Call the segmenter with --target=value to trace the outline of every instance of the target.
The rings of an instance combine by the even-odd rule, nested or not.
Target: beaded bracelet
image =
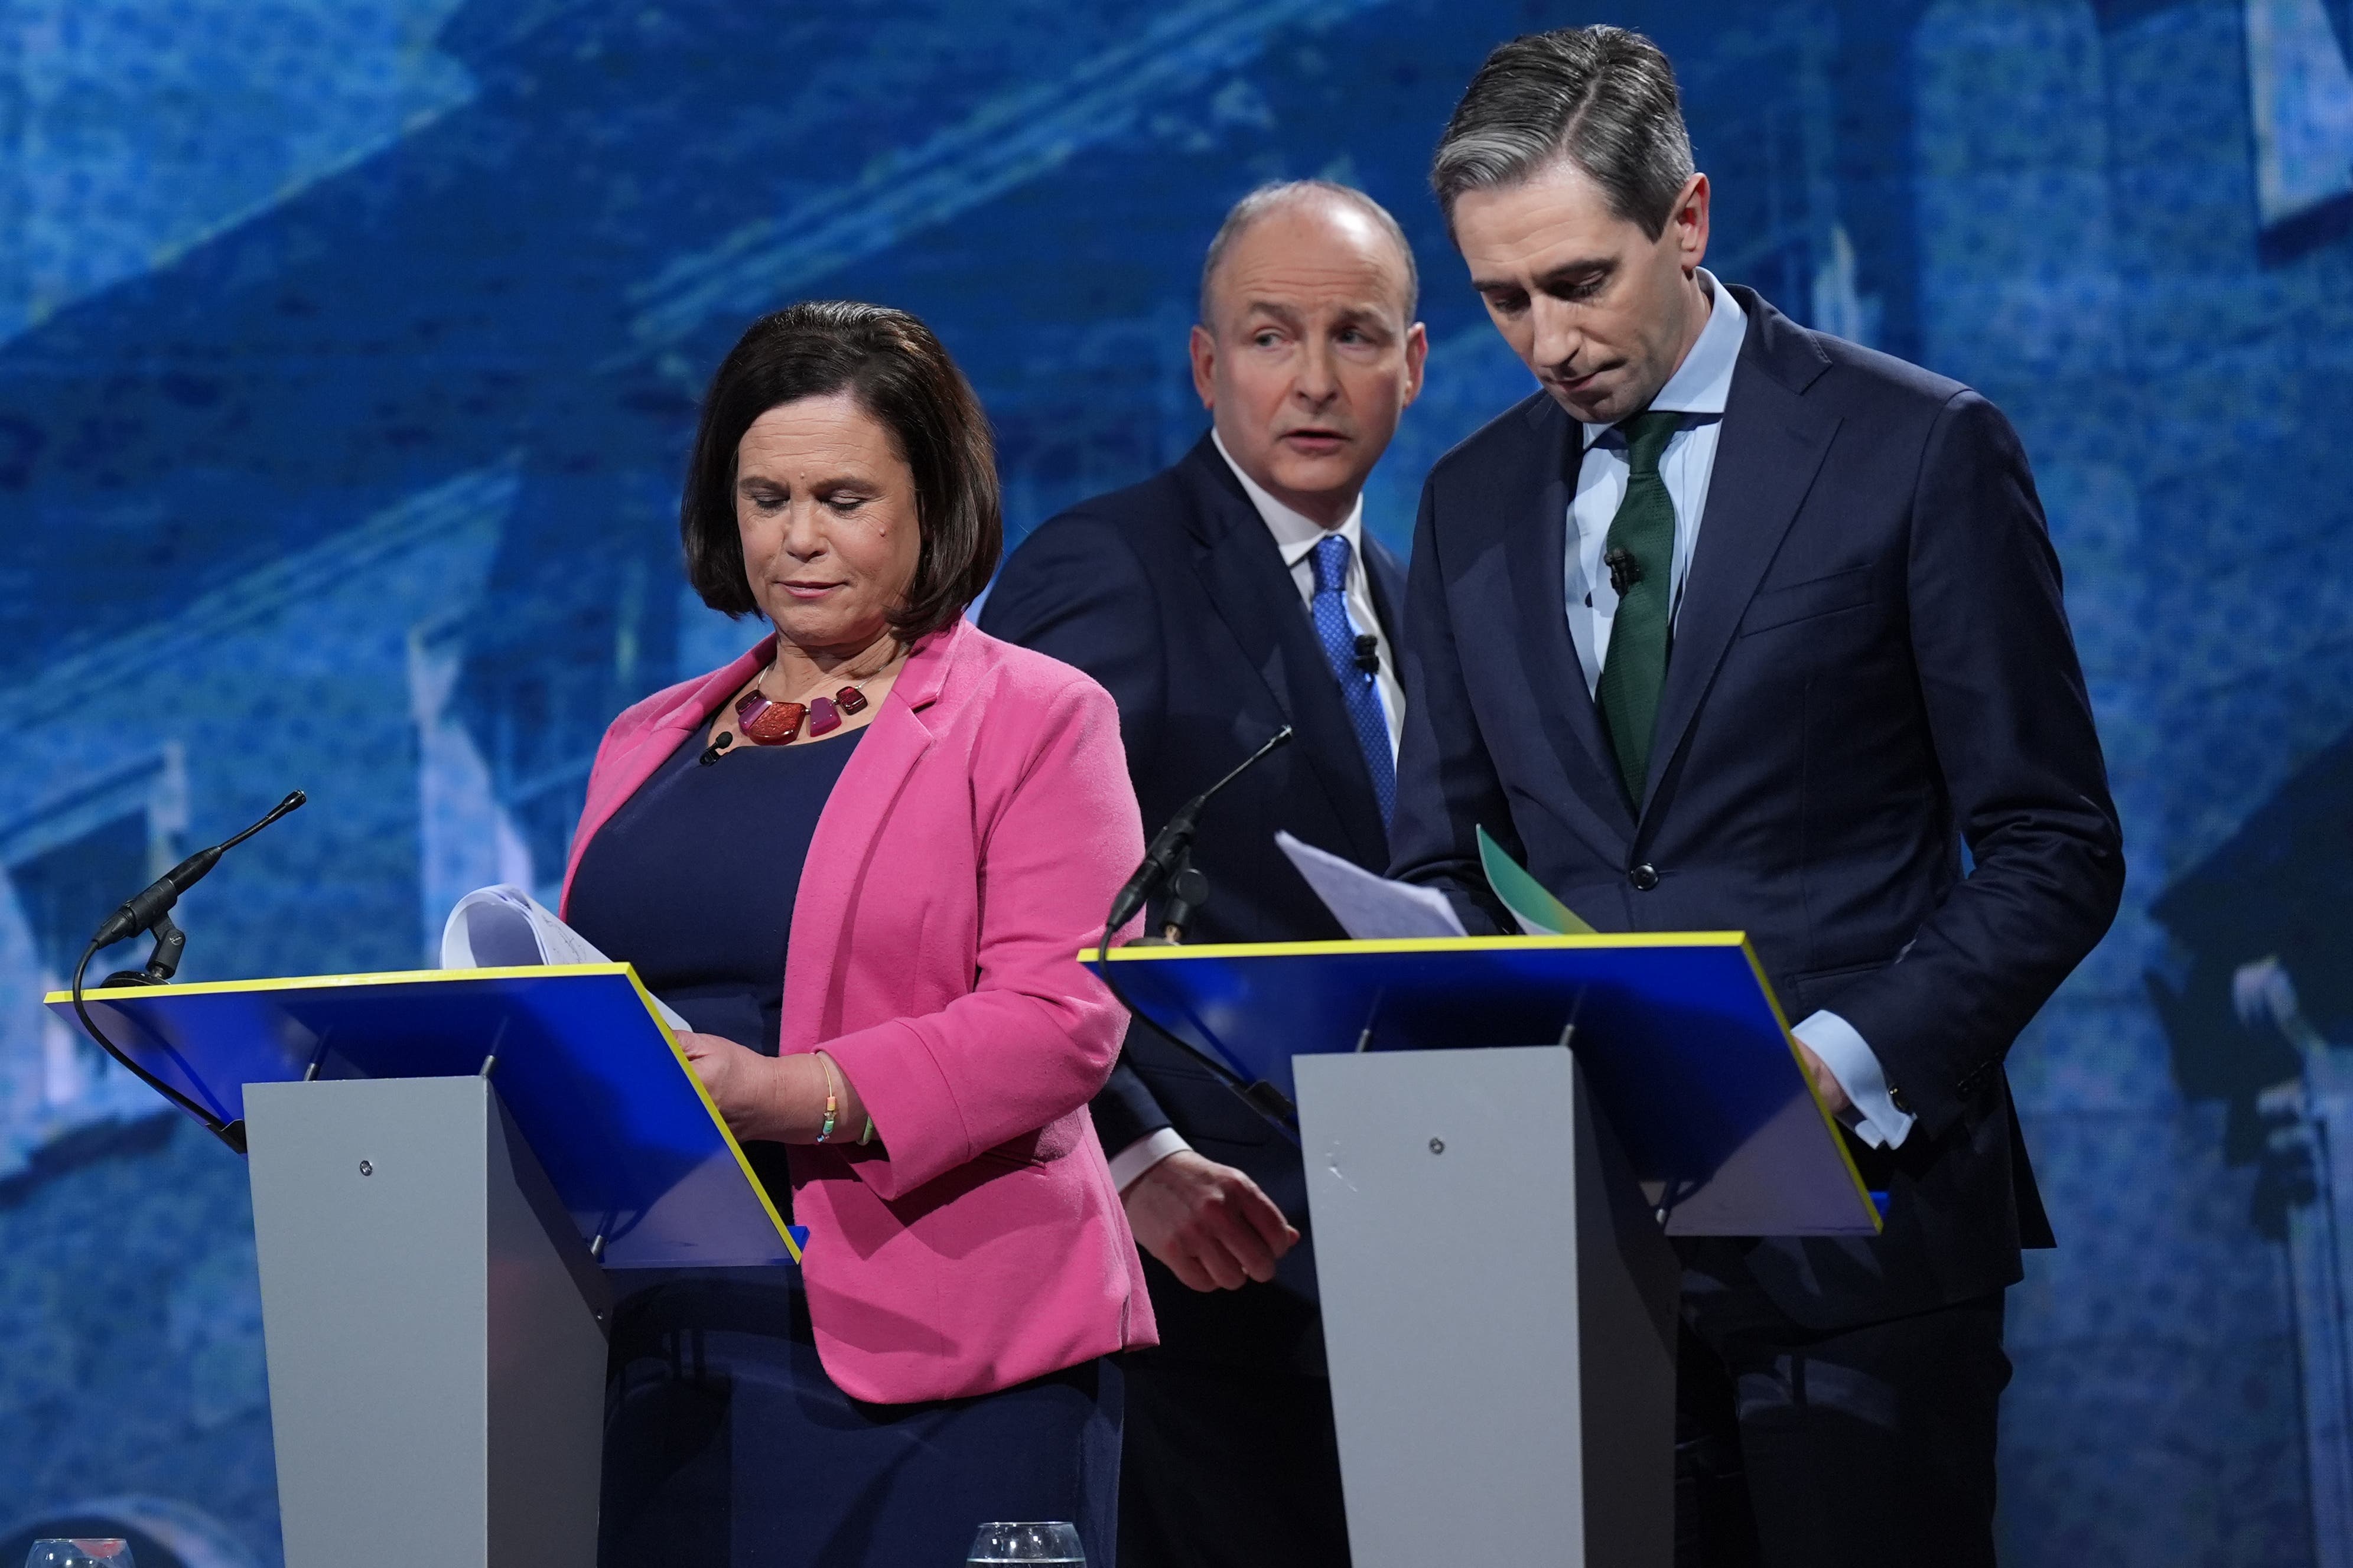
[[[825,1143],[834,1131],[839,1109],[836,1078],[830,1061],[822,1052],[815,1053],[827,1082],[827,1093],[822,1123],[815,1140],[817,1143]]]

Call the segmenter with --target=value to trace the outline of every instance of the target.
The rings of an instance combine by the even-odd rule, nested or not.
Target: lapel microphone
[[[1613,591],[1622,598],[1633,585],[1642,581],[1643,575],[1641,563],[1630,550],[1621,547],[1608,552],[1603,558],[1609,574]]]
[[[735,737],[733,733],[725,733],[703,752],[698,759],[699,765],[707,767],[714,764],[723,752],[731,746]]]
[[[1380,668],[1377,637],[1370,633],[1362,633],[1356,637],[1354,645],[1355,666],[1365,674],[1377,676]]]

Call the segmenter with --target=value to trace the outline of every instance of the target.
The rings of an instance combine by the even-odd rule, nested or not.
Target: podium
[[[1738,932],[1115,949],[1109,963],[1130,1003],[1152,1024],[1292,1097],[1298,1110],[1352,1553],[1358,1568],[1468,1562],[1667,1568],[1672,1562],[1673,1410],[1679,1270],[1670,1237],[1873,1234],[1878,1211],[1802,1068],[1760,967]]]
[[[224,1120],[246,1121],[286,1563],[292,1568],[595,1568],[611,1268],[797,1263],[805,1233],[785,1226],[633,973],[624,964],[315,977],[84,993],[91,1015],[126,1055]],[[47,1004],[72,1020],[70,998],[58,993]]]

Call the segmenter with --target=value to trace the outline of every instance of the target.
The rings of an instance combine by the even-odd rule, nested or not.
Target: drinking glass
[[[50,1539],[34,1542],[25,1568],[135,1568],[133,1554],[127,1542],[120,1539]]]
[[[967,1559],[967,1568],[1003,1564],[1045,1565],[1049,1568],[1084,1568],[1085,1559],[1077,1531],[1070,1522],[1050,1521],[1043,1522],[993,1522],[981,1525]]]

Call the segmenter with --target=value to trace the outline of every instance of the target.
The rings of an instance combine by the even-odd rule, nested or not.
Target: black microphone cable
[[[100,946],[94,938],[76,965],[71,983],[72,1003],[84,1029],[113,1060],[164,1098],[191,1116],[225,1144],[241,1155],[248,1152],[241,1122],[233,1123],[223,1121],[212,1110],[195,1101],[139,1065],[100,1028],[87,1008],[84,996],[84,984],[87,966]]]
[[[1117,979],[1109,957],[1112,926],[1107,925],[1096,950],[1095,973],[1129,1016],[1208,1071],[1213,1079],[1296,1143],[1298,1136],[1295,1104],[1268,1079],[1247,1080],[1224,1062],[1172,1032],[1137,1006]]]

